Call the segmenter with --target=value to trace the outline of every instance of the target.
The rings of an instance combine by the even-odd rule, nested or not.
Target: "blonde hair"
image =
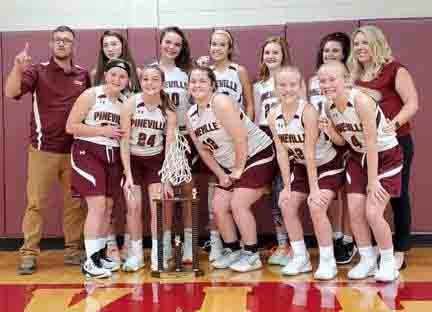
[[[351,52],[348,61],[348,67],[353,77],[354,81],[360,79],[365,72],[364,67],[357,59],[355,55],[354,48],[354,38],[358,33],[362,33],[366,38],[372,54],[372,65],[370,74],[372,75],[372,79],[376,78],[383,67],[385,65],[392,61],[393,61],[392,51],[384,34],[381,29],[375,26],[371,25],[367,25],[358,28],[352,33],[351,38]]]

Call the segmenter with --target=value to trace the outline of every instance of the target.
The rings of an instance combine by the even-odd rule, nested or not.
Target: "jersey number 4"
[[[218,150],[218,146],[215,141],[210,138],[206,138],[203,142],[203,144],[207,146],[211,151],[215,151],[217,148]]]
[[[150,135],[148,136],[144,133],[140,133],[138,139],[138,143],[136,143],[140,146],[143,146],[152,147],[155,145],[155,141],[156,135]]]

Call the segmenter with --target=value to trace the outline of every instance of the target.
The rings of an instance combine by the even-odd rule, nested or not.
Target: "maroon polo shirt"
[[[382,96],[381,100],[379,104],[384,113],[385,117],[391,120],[398,114],[404,105],[402,100],[396,89],[396,76],[399,68],[404,68],[404,66],[397,62],[393,61],[385,65],[375,79],[370,81],[365,81],[357,80],[354,84],[364,87],[376,90],[380,92]],[[411,126],[408,121],[397,130],[397,136],[403,136],[409,134]]]
[[[67,73],[51,58],[49,62],[44,63],[34,64],[24,71],[21,86],[21,94],[14,98],[18,99],[27,92],[33,93],[32,102],[32,108],[30,140],[33,147],[39,150],[47,151],[57,153],[70,153],[71,145],[74,137],[66,133],[65,128],[67,119],[72,107],[76,100],[83,91],[90,87],[90,80],[88,71],[76,65],[72,65],[71,71]]]

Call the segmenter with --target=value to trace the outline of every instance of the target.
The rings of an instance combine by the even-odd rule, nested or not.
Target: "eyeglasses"
[[[71,45],[74,41],[68,38],[61,38],[55,37],[52,39],[55,44],[60,45],[60,44],[67,45]]]

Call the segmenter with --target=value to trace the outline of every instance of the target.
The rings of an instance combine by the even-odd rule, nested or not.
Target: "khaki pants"
[[[86,215],[86,209],[81,207],[81,200],[71,197],[71,175],[70,154],[62,154],[43,151],[38,150],[31,146],[29,147],[28,162],[27,199],[28,201],[23,220],[22,228],[24,236],[24,243],[20,250],[21,256],[37,256],[40,252],[39,244],[42,236],[43,221],[42,214],[42,210],[46,208],[47,199],[52,189],[55,182],[59,181],[64,194],[63,228],[65,240],[65,255],[75,255],[79,254],[82,244],[82,236],[84,223]]]

